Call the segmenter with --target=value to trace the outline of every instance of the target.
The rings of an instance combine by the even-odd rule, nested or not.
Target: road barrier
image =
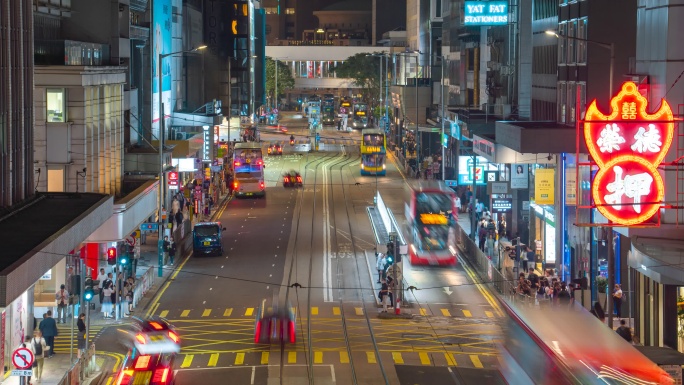
[[[134,289],[133,298],[133,302],[132,306],[136,307],[137,305],[150,288],[151,288],[155,281],[156,276],[154,267],[149,267],[142,275],[137,281]]]

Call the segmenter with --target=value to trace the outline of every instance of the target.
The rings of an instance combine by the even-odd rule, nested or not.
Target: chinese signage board
[[[566,206],[577,206],[577,174],[574,169],[567,169],[565,175],[566,179],[565,180],[565,202]]]
[[[495,160],[495,144],[490,141],[474,135],[473,138],[473,150],[476,154],[480,155],[489,161],[494,162]]]
[[[611,101],[611,110],[607,115],[599,111],[595,99],[588,108],[583,126],[585,141],[593,160],[599,168],[593,179],[591,189],[594,205],[598,211],[614,224],[622,226],[639,225],[651,219],[658,211],[662,204],[664,196],[664,182],[657,169],[670,148],[674,133],[674,117],[669,104],[663,99],[659,108],[651,113],[647,112],[649,103],[640,93],[635,83],[626,81],[619,92]]]
[[[466,26],[482,26],[505,25],[509,22],[508,13],[508,1],[464,1],[464,20],[463,24]]]
[[[170,171],[172,172],[168,172],[167,181],[169,190],[177,190],[179,187],[179,177],[178,172],[174,171]]]
[[[554,189],[555,185],[554,180],[555,174],[554,169],[537,169],[535,172],[535,203],[538,205],[554,205]]]
[[[512,199],[508,198],[499,198],[495,199],[492,199],[491,206],[491,211],[494,213],[503,213],[510,212],[512,209]]]

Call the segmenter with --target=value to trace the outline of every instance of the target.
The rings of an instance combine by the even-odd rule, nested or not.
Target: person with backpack
[[[35,358],[33,367],[34,369],[34,375],[37,381],[41,381],[43,368],[44,364],[44,359],[47,352],[51,347],[47,345],[46,340],[42,336],[41,330],[37,330],[34,332],[34,336],[31,342],[33,349]]]
[[[32,343],[31,344],[32,337],[27,335],[24,339],[24,342],[19,345],[18,348],[24,348],[30,351],[33,355],[35,358],[35,352]],[[31,376],[26,376],[28,377],[26,383],[30,385],[31,383]],[[34,359],[34,363],[35,365],[35,361]]]

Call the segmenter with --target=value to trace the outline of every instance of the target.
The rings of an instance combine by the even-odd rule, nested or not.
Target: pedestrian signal
[[[108,265],[116,265],[117,254],[117,250],[115,247],[111,247],[107,249],[107,259]]]
[[[88,277],[85,281],[84,297],[85,301],[90,301],[92,300],[94,296],[93,283],[93,279]]]

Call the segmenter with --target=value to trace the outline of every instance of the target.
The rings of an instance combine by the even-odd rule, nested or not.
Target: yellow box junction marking
[[[477,355],[470,355],[470,358],[473,364],[476,368],[482,368],[484,367],[479,358]]]
[[[181,368],[186,368],[190,367],[194,357],[194,355],[186,355],[181,365]]]
[[[428,353],[424,352],[419,352],[419,357],[422,365],[430,365],[431,363]]]
[[[245,316],[252,316],[254,311],[254,308],[247,308],[245,312]]]
[[[450,317],[451,315],[450,311],[447,309],[441,309],[442,315],[446,317]]]
[[[181,312],[181,317],[188,317],[188,316],[190,312],[190,310],[183,310],[182,314]]]
[[[233,309],[232,308],[228,308],[224,311],[223,316],[226,317],[230,317],[233,311]]]
[[[472,317],[472,313],[468,310],[462,310],[463,313],[465,317]]]
[[[394,359],[395,364],[404,364],[404,362],[401,353],[397,352],[393,352],[392,355],[393,361]]]
[[[317,351],[315,352],[314,353],[314,363],[317,364],[322,364],[323,362],[323,352]]]
[[[213,309],[205,309],[203,312],[202,317],[207,317],[211,314],[212,310]]]
[[[268,365],[269,361],[269,357],[270,353],[268,352],[262,352],[261,357],[261,361],[260,361],[262,365]]]
[[[333,307],[333,313],[336,317],[337,316],[341,315],[341,312],[339,307]]]
[[[366,352],[367,358],[367,360],[369,364],[373,364],[377,363],[376,356],[375,357],[375,352],[369,351],[371,352]]]
[[[214,353],[212,354],[211,355],[208,364],[209,367],[215,367],[217,363],[219,356],[219,354],[218,353]]]
[[[345,351],[340,351],[339,353],[340,359],[340,363],[346,364],[349,363],[349,357],[347,352]]]
[[[235,365],[243,365],[244,363],[245,353],[237,353],[236,356],[235,361]]]

